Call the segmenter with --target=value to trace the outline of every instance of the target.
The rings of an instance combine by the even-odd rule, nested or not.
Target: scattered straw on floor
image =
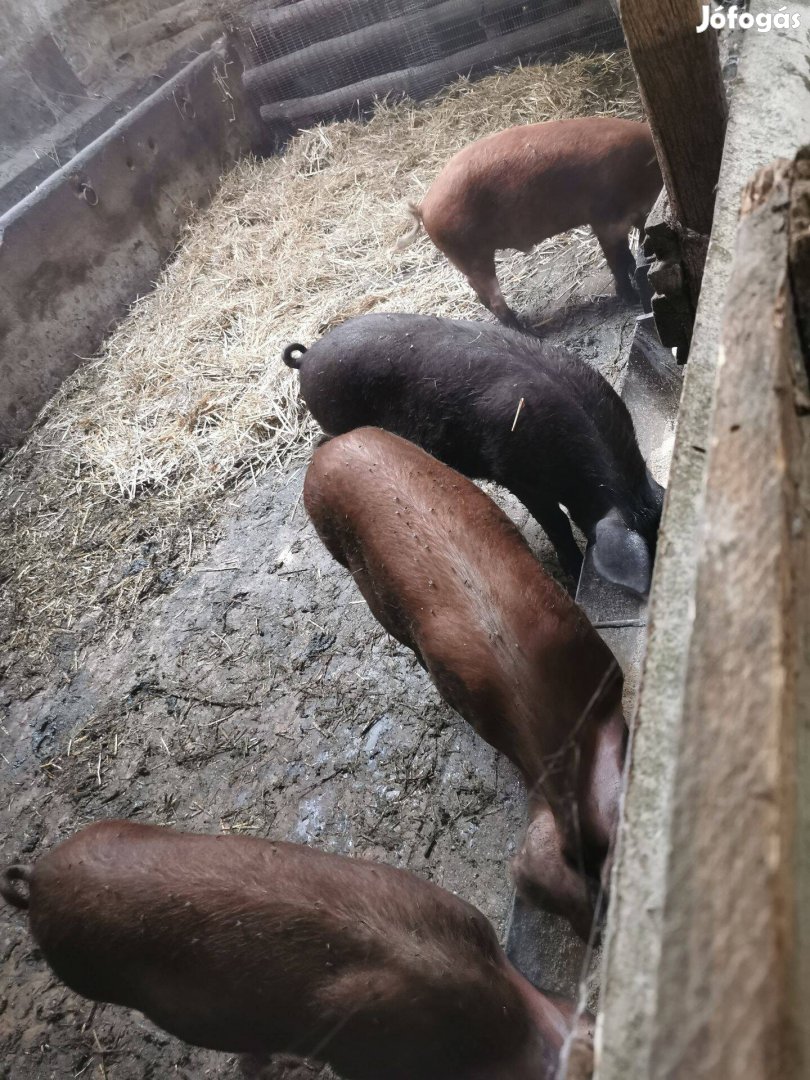
[[[282,157],[262,162],[247,159],[226,177],[211,206],[187,228],[176,258],[161,276],[156,291],[137,303],[96,360],[67,381],[25,444],[0,474],[0,567],[12,600],[3,620],[16,626],[7,641],[45,655],[54,634],[64,636],[85,614],[126,617],[134,605],[171,582],[215,532],[226,496],[270,469],[280,471],[306,458],[315,429],[297,399],[296,376],[281,365],[280,351],[291,339],[307,343],[346,318],[375,309],[420,311],[458,317],[485,316],[465,281],[424,237],[402,253],[393,253],[393,242],[408,226],[405,199],[420,197],[452,153],[475,138],[517,123],[588,114],[639,116],[639,101],[625,55],[597,55],[495,75],[473,84],[461,79],[432,103],[381,105],[369,123],[344,122],[317,127],[296,138]],[[588,229],[547,241],[530,257],[504,255],[499,273],[506,294],[519,310],[535,295],[545,266],[564,249],[583,273],[597,264],[598,254]]]

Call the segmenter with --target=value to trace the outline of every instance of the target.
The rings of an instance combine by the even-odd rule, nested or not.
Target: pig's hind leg
[[[639,297],[633,283],[636,266],[635,261],[629,246],[629,227],[626,221],[617,224],[593,226],[595,233],[616,283],[617,294],[625,301],[631,303],[638,303]]]
[[[578,583],[583,561],[583,556],[574,537],[570,521],[558,503],[537,496],[535,492],[513,486],[511,491],[523,504],[532,516],[540,525],[553,546],[563,570],[574,582],[575,588]]]
[[[520,850],[511,863],[511,872],[516,889],[529,904],[562,916],[567,919],[580,937],[587,941],[594,931],[594,920],[597,913],[594,892],[599,888],[583,875],[580,868],[572,864],[566,856],[557,824],[549,807],[539,807],[530,795],[530,820]]]
[[[448,254],[448,258],[465,276],[481,302],[490,311],[504,324],[515,329],[523,329],[520,321],[508,304],[502,292],[497,277],[493,252],[486,255],[481,255],[471,258]]]
[[[377,589],[374,578],[365,565],[355,564],[350,567],[352,576],[371,612],[377,620],[390,635],[413,652],[419,664],[427,671],[427,666],[411,633],[408,619],[393,600]]]

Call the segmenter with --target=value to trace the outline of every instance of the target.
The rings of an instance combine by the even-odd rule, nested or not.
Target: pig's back
[[[492,1022],[491,977],[503,961],[493,930],[485,918],[467,903],[401,870],[315,851],[304,846],[239,837],[198,836],[124,822],[106,822],[83,831],[37,863],[31,884],[31,929],[58,976],[85,996],[139,1009],[165,1029],[193,1044],[234,1052],[305,1052],[316,1047],[334,1025],[346,1025],[347,1058],[357,1058],[350,1043],[358,1038],[368,1041],[370,1054],[387,1060],[384,1042],[375,1048],[375,1033],[418,1026],[419,1016],[407,1016],[407,1002],[437,993],[431,1023],[453,1023],[441,1010],[458,1010],[457,1024],[481,1002],[482,1022]],[[506,984],[493,992],[500,1005],[516,1005]],[[389,1060],[387,1073],[400,1076]]]
[[[338,435],[369,424],[408,439],[468,477],[494,479],[510,488],[510,475],[547,488],[565,504],[582,478],[612,495],[636,484],[644,470],[628,411],[604,378],[576,355],[496,324],[397,313],[376,313],[347,321],[312,345],[301,367],[301,390],[310,409],[327,434]]]
[[[390,924],[413,930],[420,920],[421,906],[448,907],[463,919],[478,913],[470,905],[403,871],[356,859],[324,853],[305,845],[237,836],[182,833],[166,828],[123,821],[109,821],[92,824],[36,862],[31,880],[30,918],[34,935],[53,946],[78,941],[82,922],[92,923],[95,941],[126,948],[130,932],[146,916],[145,928],[187,941],[188,924],[216,932],[229,930],[225,919],[211,916],[237,908],[231,930],[240,929],[239,917],[265,920],[269,926],[288,918],[285,939],[295,939],[296,907],[302,920],[310,910],[340,921],[359,914],[365,921],[344,924],[347,940],[356,931],[378,935],[381,948],[391,941]],[[479,915],[475,948],[482,949],[488,933],[494,948],[496,939],[484,917]],[[269,950],[275,947],[271,935],[259,935]],[[138,942],[136,951],[141,954],[144,943]]]
[[[349,556],[341,561],[354,573],[362,572],[361,588],[373,589],[373,602],[386,613],[386,624],[398,638],[417,647],[444,698],[490,742],[515,760],[520,756],[512,742],[516,730],[507,717],[535,718],[546,714],[558,680],[558,658],[596,653],[600,669],[612,662],[611,654],[567,593],[545,573],[514,524],[479,488],[407,441],[368,427],[330,441],[316,450],[316,471],[308,474],[304,497],[307,508],[325,539],[320,499],[327,503],[329,524],[341,534],[333,546]]]
[[[563,157],[574,167],[583,167],[616,153],[625,157],[645,152],[653,147],[649,126],[645,122],[615,117],[581,117],[515,126],[483,137],[469,144],[453,156],[439,175],[456,166],[461,167],[473,174],[479,169],[486,174],[492,162],[500,159],[513,167],[528,155],[542,167],[552,167]]]
[[[420,207],[426,227],[437,246],[467,247],[476,243],[474,235],[464,236],[477,222],[481,244],[527,250],[540,240],[581,225],[622,220],[637,199],[639,177],[656,156],[647,124],[619,118],[590,117],[517,126],[473,142],[453,157],[434,181]]]
[[[378,428],[365,427],[331,440],[316,450],[317,481],[312,465],[305,484],[304,501],[310,511],[319,498],[328,501],[330,519],[347,521],[364,554],[364,558],[378,576],[393,582],[410,605],[419,610],[432,598],[436,605],[467,609],[483,597],[512,612],[532,608],[535,612],[572,604],[562,589],[543,571],[516,526],[496,504],[473,483],[408,440]]]

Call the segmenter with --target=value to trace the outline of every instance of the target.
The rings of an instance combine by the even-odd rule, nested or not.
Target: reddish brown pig
[[[509,964],[487,919],[471,905],[406,871],[291,844],[238,836],[203,836],[121,821],[107,821],[82,830],[33,865],[9,867],[0,878],[0,892],[12,905],[29,911],[31,932],[57,976],[84,997],[138,1009],[166,1031],[194,1045],[243,1055],[243,1072],[254,1076],[274,1053],[290,1053],[328,1063],[346,1080],[541,1080],[554,1076],[558,1056],[575,1020],[574,1007],[541,994]]]
[[[408,441],[375,428],[362,428],[324,443],[315,452],[305,480],[304,503],[316,529],[331,554],[350,571],[375,616],[394,637],[414,651],[446,701],[520,768],[530,791],[530,822],[524,845],[513,866],[518,887],[533,902],[566,916],[582,936],[588,935],[617,820],[626,731],[622,708],[622,675],[616,660],[577,605],[542,569],[514,524],[479,488]]]
[[[545,239],[586,223],[593,228],[616,282],[618,294],[629,301],[637,298],[631,280],[636,266],[627,241],[630,228],[641,228],[663,184],[649,127],[644,123],[615,118],[590,117],[519,126],[485,137],[458,152],[439,174],[419,206],[411,204],[416,226],[396,244],[400,251],[416,237],[421,222],[436,247],[466,276],[482,303],[506,324],[518,324],[504,297],[497,280],[494,257],[497,250],[511,248],[526,252]]]

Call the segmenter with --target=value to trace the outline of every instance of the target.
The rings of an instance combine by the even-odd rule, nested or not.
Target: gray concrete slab
[[[95,352],[110,329],[137,297],[150,290],[190,214],[214,192],[224,171],[255,143],[250,110],[243,108],[238,63],[219,47],[200,56],[37,188],[30,196],[0,218],[0,448],[15,445],[65,376]]]
[[[20,139],[9,139],[3,134],[6,127],[18,130],[26,105],[18,100],[0,118],[0,214],[5,213],[31,193],[35,188],[93,142],[201,54],[210,48],[217,35],[210,29],[192,44],[183,46],[160,68],[147,76],[133,75],[108,93],[87,90],[77,91],[70,110],[54,111],[27,71],[25,85],[30,93],[49,106],[43,127],[26,122]],[[3,66],[0,62],[0,100],[7,100],[8,91],[4,83]],[[23,70],[17,62],[14,70]]]

